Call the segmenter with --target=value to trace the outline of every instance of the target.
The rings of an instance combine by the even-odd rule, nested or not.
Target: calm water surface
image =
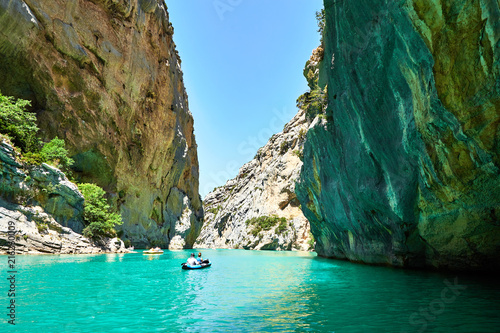
[[[0,332],[280,332],[500,332],[500,288],[497,280],[487,277],[442,274],[368,266],[320,258],[311,253],[226,250],[207,250],[202,253],[214,263],[211,268],[195,271],[183,271],[180,267],[191,251],[166,251],[162,256],[148,256],[141,253],[131,254],[71,256],[17,256],[18,265],[17,324],[14,328],[6,323],[6,315],[2,316]],[[7,282],[0,284],[4,290],[0,298],[2,309],[7,305]],[[0,260],[8,261],[6,257],[0,255]]]

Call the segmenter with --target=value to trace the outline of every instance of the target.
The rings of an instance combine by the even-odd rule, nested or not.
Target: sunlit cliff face
[[[193,119],[189,109],[178,56],[172,39],[173,29],[168,19],[167,9],[163,1],[151,0],[116,1],[35,1],[27,0],[0,4],[0,23],[2,30],[0,37],[0,88],[2,93],[32,100],[38,118],[42,136],[47,140],[56,136],[64,138],[75,160],[74,173],[80,182],[96,182],[109,192],[123,216],[123,238],[144,246],[154,243],[166,247],[176,235],[175,246],[190,247],[201,227],[202,207],[198,192],[198,164],[193,127]]]

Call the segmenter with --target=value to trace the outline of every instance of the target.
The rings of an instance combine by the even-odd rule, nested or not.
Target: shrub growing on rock
[[[282,155],[286,153],[288,151],[289,147],[289,143],[286,141],[285,141],[281,143],[280,148],[280,155]]]
[[[306,117],[310,120],[314,119],[318,115],[324,114],[327,104],[327,98],[326,89],[321,89],[320,87],[316,87],[316,89],[307,92],[300,96],[297,100],[297,107],[301,109],[306,111]]]
[[[281,218],[278,227],[276,228],[276,232],[281,234],[282,233],[287,230],[288,224],[285,218]]]
[[[318,30],[316,30],[320,33],[321,39],[321,44],[323,45],[324,30],[326,25],[326,21],[325,10],[324,8],[319,11],[316,12],[316,18],[318,26]]]
[[[32,151],[24,153],[22,156],[23,161],[29,164],[35,165],[39,165],[43,163],[48,163],[58,168],[62,168],[64,172],[69,173],[69,167],[75,162],[69,156],[68,152],[65,148],[65,141],[57,137],[45,144],[39,152]]]
[[[245,222],[247,226],[253,225],[253,228],[251,232],[255,237],[261,230],[267,231],[271,229],[278,224],[278,222],[282,223],[286,223],[286,218],[282,217],[282,219],[275,215],[271,215],[273,216],[262,216],[255,218],[250,219]]]
[[[21,156],[21,160],[28,164],[35,165],[40,165],[45,162],[47,161],[45,159],[40,153],[28,152],[26,153],[25,153]]]
[[[11,138],[13,143],[24,152],[30,151],[37,148],[38,142],[35,134],[38,132],[38,128],[36,124],[36,115],[26,110],[27,106],[30,106],[30,101],[20,99],[16,100],[12,97],[2,95],[0,91],[0,133],[4,134]]]
[[[120,215],[112,211],[105,198],[105,191],[96,184],[79,184],[78,187],[85,199],[84,208],[84,222],[86,226],[83,231],[84,236],[95,239],[100,236],[115,237],[116,233],[114,227],[123,223]]]
[[[69,154],[65,148],[65,144],[64,140],[56,137],[54,139],[44,145],[40,152],[40,154],[44,160],[53,164],[57,167],[61,166],[66,168],[71,166],[75,162],[68,156]]]

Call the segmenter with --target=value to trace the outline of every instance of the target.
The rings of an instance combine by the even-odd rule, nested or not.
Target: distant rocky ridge
[[[47,141],[57,136],[64,139],[75,162],[74,167],[75,175],[80,182],[95,182],[111,195],[123,218],[123,238],[140,247],[155,245],[174,248],[191,247],[201,228],[203,215],[202,204],[198,191],[198,163],[192,116],[189,110],[179,58],[173,39],[173,30],[164,0],[88,0],[76,1],[54,0],[0,0],[0,89],[3,94],[32,101],[43,139]]]
[[[71,183],[60,170],[44,163],[40,166],[26,165],[19,161],[13,147],[0,138],[0,254],[7,253],[10,241],[15,240],[15,253],[20,254],[49,253],[53,254],[119,252],[123,253],[128,252],[121,240],[105,238],[96,242],[82,236],[84,199],[75,184]]]
[[[304,150],[304,163],[297,188],[297,194],[317,242],[316,251],[322,256],[347,259],[354,261],[403,267],[427,267],[463,270],[500,270],[500,91],[500,6],[498,1],[423,1],[417,0],[395,1],[376,0],[364,1],[345,1],[325,0],[324,61],[322,72],[328,83],[328,107],[324,116],[316,118],[309,129]]]
[[[297,114],[284,128],[283,132],[274,135],[265,146],[259,149],[254,159],[243,166],[240,170],[238,176],[207,195],[204,200],[205,220],[202,230],[194,246],[198,248],[232,248],[262,250],[312,250],[313,244],[309,229],[309,223],[300,210],[300,205],[295,194],[295,182],[298,178],[302,162],[300,158],[308,124],[306,120],[304,111],[300,110]],[[272,220],[274,215],[275,225],[265,225]]]

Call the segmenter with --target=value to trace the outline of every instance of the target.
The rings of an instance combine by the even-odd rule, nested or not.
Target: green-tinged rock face
[[[90,150],[74,155],[73,159],[75,163],[74,171],[78,173],[82,183],[96,181],[104,187],[109,188],[113,186],[114,178],[113,172],[106,159],[98,150]]]
[[[146,246],[153,243],[167,246],[176,234],[171,234],[175,228],[167,227],[181,221],[181,215],[176,214],[177,220],[173,221],[170,215],[161,213],[167,206],[170,191],[175,187],[188,200],[190,228],[195,231],[200,229],[203,215],[201,200],[198,193],[198,165],[192,115],[189,110],[179,59],[172,37],[172,29],[164,2],[157,0],[70,1],[52,0],[0,1],[0,89],[3,94],[32,100],[43,139],[64,138],[75,161],[74,168],[76,179],[81,182],[95,182],[107,191],[123,215],[123,238],[131,240],[133,244]],[[186,241],[185,247],[190,247],[196,236],[191,236],[192,241]]]
[[[499,146],[500,133],[498,125],[500,121],[500,9],[497,1],[463,1],[443,2],[435,1],[424,5],[421,1],[414,1],[410,17],[432,54],[435,61],[433,69],[437,94],[441,103],[431,104],[431,108],[419,110],[415,114],[416,124],[425,146],[425,152],[433,168],[421,166],[422,182],[419,199],[419,233],[426,242],[428,263],[434,266],[461,266],[475,268],[499,267],[498,251],[500,247],[500,217],[497,213],[500,205]]]
[[[319,254],[371,263],[418,267],[423,266],[462,269],[499,269],[500,226],[498,212],[500,193],[498,129],[499,115],[499,3],[478,1],[469,2],[457,0],[442,4],[438,1],[371,1],[341,2],[325,0],[326,22],[324,41],[326,72],[328,83],[328,106],[326,120],[317,118],[309,130],[304,151],[304,164],[297,190],[305,215],[310,221]]]

